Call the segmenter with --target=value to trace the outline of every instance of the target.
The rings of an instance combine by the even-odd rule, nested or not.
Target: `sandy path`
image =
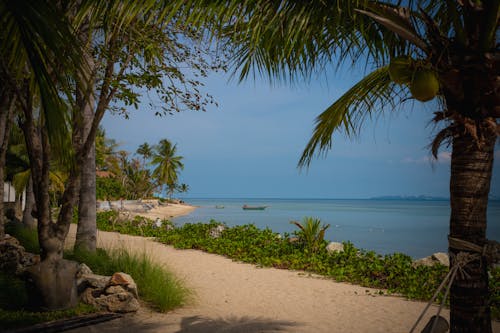
[[[134,251],[146,251],[157,261],[166,265],[196,293],[192,304],[166,314],[153,313],[147,310],[112,321],[70,331],[74,333],[95,332],[196,332],[305,332],[408,332],[426,304],[420,302],[408,301],[400,297],[374,296],[375,290],[310,276],[300,272],[256,267],[252,265],[234,262],[226,258],[193,250],[179,250],[143,238],[99,231],[98,242],[100,247],[125,246]],[[417,330],[418,333],[437,308],[433,307]],[[75,228],[71,229],[68,244],[74,239]],[[494,332],[500,332],[500,323],[494,323]],[[448,318],[449,314],[446,310],[443,315]]]

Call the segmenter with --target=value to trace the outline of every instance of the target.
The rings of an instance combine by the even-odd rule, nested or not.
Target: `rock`
[[[218,225],[217,227],[211,229],[209,234],[211,238],[219,238],[222,234],[222,233],[225,229],[226,228],[222,225]]]
[[[81,263],[79,266],[77,273],[77,277],[79,278],[85,274],[86,275],[93,274],[92,270],[84,263]]]
[[[78,278],[77,283],[78,289],[80,293],[86,289],[88,288],[95,289],[104,290],[108,285],[110,278],[109,276],[105,276],[94,274],[83,274]]]
[[[22,275],[26,270],[26,269],[39,263],[40,261],[40,256],[25,251],[24,247],[20,245],[19,241],[15,238],[7,234],[5,238],[0,242],[0,270],[13,273],[17,275]]]
[[[112,286],[116,285],[121,286],[127,291],[131,293],[137,298],[138,296],[137,286],[135,282],[131,276],[127,274],[122,272],[118,272],[118,273],[113,274],[109,281],[108,286]]]
[[[343,244],[338,242],[330,242],[326,247],[326,252],[330,254],[338,252],[343,252],[344,250]]]
[[[442,265],[449,267],[449,257],[447,253],[439,252],[437,253],[435,253],[431,256],[433,260],[437,261],[438,262]]]
[[[450,267],[449,266],[449,259],[448,254],[440,252],[436,253],[433,254],[433,255],[423,258],[414,261],[412,265],[413,267],[422,266],[433,266],[439,264]]]
[[[102,295],[95,299],[97,306],[108,311],[113,312],[122,313],[135,312],[139,310],[140,306],[139,302],[134,296],[127,292],[120,293],[107,295]]]
[[[111,285],[113,286],[108,286],[104,291],[104,293],[108,295],[113,294],[122,293],[127,291],[121,286],[117,285]]]
[[[130,312],[136,312],[139,308],[137,286],[135,282],[129,274],[119,272],[112,275],[111,277],[92,274],[84,274],[81,279],[83,280],[82,284],[86,284],[88,286],[80,295],[80,297],[83,302],[94,306],[101,310],[123,313]]]
[[[160,228],[162,225],[162,220],[159,218],[157,218],[154,223],[153,226],[156,228]]]

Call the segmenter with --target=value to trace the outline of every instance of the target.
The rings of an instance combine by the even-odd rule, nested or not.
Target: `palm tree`
[[[140,145],[136,151],[136,153],[143,157],[143,166],[145,166],[146,162],[147,161],[152,157],[153,151],[150,145],[146,142],[144,142],[144,143]]]
[[[153,171],[153,175],[156,179],[158,185],[162,191],[165,185],[168,189],[169,196],[170,198],[176,188],[178,177],[178,171],[183,170],[184,166],[182,162],[183,156],[177,156],[177,146],[172,144],[171,142],[166,139],[162,139],[156,147],[153,155],[151,165],[156,166]]]
[[[332,133],[343,130],[349,137],[358,134],[364,120],[374,114],[395,109],[404,101],[413,100],[426,101],[436,97],[440,110],[428,117],[442,125],[431,146],[435,157],[442,142],[452,146],[450,189],[451,214],[450,218],[449,247],[451,266],[460,265],[468,274],[454,278],[450,294],[451,332],[491,332],[487,267],[489,262],[481,249],[488,243],[485,234],[487,223],[486,218],[495,144],[499,131],[498,119],[500,115],[499,82],[500,56],[497,42],[500,1],[429,1],[421,0],[395,1],[360,0],[302,1],[296,0],[223,2],[225,6],[215,6],[219,1],[192,1],[191,11],[201,8],[205,16],[217,17],[221,34],[231,45],[236,45],[230,64],[242,81],[250,74],[267,76],[271,79],[290,81],[309,77],[316,72],[321,72],[328,63],[360,62],[372,71],[318,116],[313,134],[302,155],[298,166],[308,166],[314,157],[329,150],[332,144]],[[469,250],[475,246],[479,250]]]

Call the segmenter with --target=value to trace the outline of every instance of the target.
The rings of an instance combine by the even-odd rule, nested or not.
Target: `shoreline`
[[[187,215],[199,207],[183,203],[162,203],[158,200],[154,199],[155,200],[128,200],[106,201],[102,201],[98,203],[98,211],[114,210],[132,215],[145,217],[153,220],[158,219],[169,219],[181,216]]]

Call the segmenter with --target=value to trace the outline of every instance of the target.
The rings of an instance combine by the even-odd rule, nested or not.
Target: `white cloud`
[[[443,164],[448,163],[451,161],[451,152],[445,151],[441,151],[443,152],[438,153],[437,160],[432,156],[424,156],[419,158],[407,157],[406,157],[400,161],[403,163],[414,164],[435,163],[439,163]]]

